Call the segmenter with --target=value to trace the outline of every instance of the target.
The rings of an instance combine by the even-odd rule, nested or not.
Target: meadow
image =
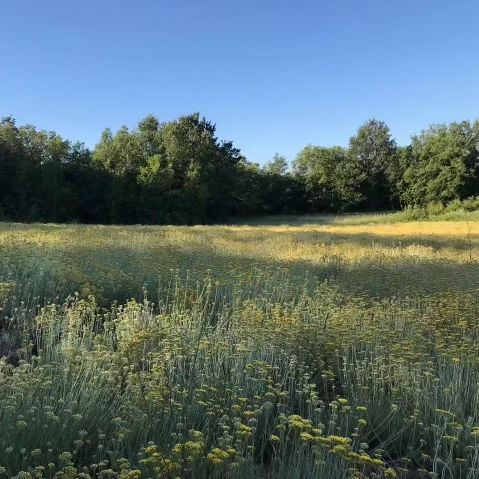
[[[142,226],[103,226],[0,223],[0,479],[82,478],[161,479],[246,478],[294,479],[307,478],[479,478],[479,223],[472,218],[407,222],[395,215],[359,216],[275,218],[245,225],[178,227]]]

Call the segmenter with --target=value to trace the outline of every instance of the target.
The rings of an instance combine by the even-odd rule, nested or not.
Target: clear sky
[[[0,3],[1,58],[0,65],[0,116],[14,115],[19,124],[30,123],[94,147],[105,127],[135,126],[139,120],[151,112],[163,122],[198,110],[217,125],[219,138],[234,141],[250,161],[264,163],[277,151],[291,159],[307,144],[346,146],[349,138],[365,120],[375,117],[387,123],[400,144],[406,144],[410,136],[431,124],[479,118],[479,0],[58,0],[5,0]]]

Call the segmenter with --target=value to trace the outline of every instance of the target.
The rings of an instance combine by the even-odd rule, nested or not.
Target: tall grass
[[[478,264],[462,248],[462,232],[435,225],[437,245],[426,247],[426,234],[398,245],[400,225],[370,227],[366,232],[349,227],[336,228],[159,228],[9,227],[3,229],[3,281],[0,285],[0,333],[10,348],[0,364],[0,476],[22,478],[226,478],[277,478],[412,477],[479,478],[479,304],[476,286],[465,280],[428,286],[437,271],[458,278],[466,271],[473,279]],[[412,284],[423,289],[412,295],[404,282],[407,267],[419,274]],[[472,224],[469,230],[474,251],[478,227]]]

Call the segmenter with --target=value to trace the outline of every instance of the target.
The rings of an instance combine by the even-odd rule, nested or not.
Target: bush
[[[445,210],[445,212],[454,212],[459,211],[463,208],[461,200],[457,199],[456,199],[446,205]]]
[[[406,207],[401,216],[404,221],[415,221],[427,219],[427,214],[426,210],[418,206],[409,206],[407,207]]]
[[[440,202],[433,202],[428,204],[427,204],[425,209],[428,216],[435,216],[441,214],[444,210],[444,205]]]
[[[477,197],[470,197],[466,199],[462,202],[462,208],[466,211],[470,212],[479,210],[479,196]]]

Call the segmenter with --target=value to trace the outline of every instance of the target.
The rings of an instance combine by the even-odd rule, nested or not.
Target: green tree
[[[263,169],[266,173],[270,173],[276,175],[285,175],[287,171],[288,167],[288,162],[285,156],[280,155],[277,153],[275,153],[272,159],[264,165]]]
[[[257,178],[254,183],[258,189],[255,195],[260,205],[259,210],[257,209],[260,213],[275,214],[287,213],[288,214],[297,213],[305,210],[304,205],[304,200],[305,192],[300,179],[288,171],[288,160],[276,152],[272,159],[261,168],[252,169],[250,174],[255,174]]]
[[[143,177],[156,184],[168,184],[169,189],[168,196],[177,204],[178,221],[193,222],[203,222],[213,218],[225,217],[232,208],[232,192],[235,188],[237,166],[241,158],[240,151],[234,147],[232,142],[220,142],[216,136],[216,126],[197,113],[190,115],[184,116],[175,121],[164,124],[161,131],[161,150],[157,156],[150,161],[142,173]]]
[[[130,131],[125,125],[114,134],[108,128],[103,131],[100,141],[97,145],[93,154],[93,163],[103,169],[108,174],[112,176],[108,198],[108,211],[112,222],[123,223],[138,223],[142,222],[144,196],[141,190],[140,179],[145,168],[149,163],[151,155],[155,155],[161,147],[161,128],[157,119],[150,115],[139,123],[138,128]]]
[[[110,130],[105,130],[93,156],[94,163],[113,176],[110,198],[110,213],[113,221],[130,222],[137,221],[183,223],[207,222],[213,219],[227,216],[233,208],[233,193],[237,179],[237,164],[241,156],[239,150],[230,142],[220,142],[216,136],[216,126],[196,113],[162,124],[151,114],[140,122],[137,128],[130,131],[124,126],[114,136]]]
[[[351,157],[351,161],[357,163],[358,169],[358,189],[364,198],[363,206],[372,210],[378,210],[390,208],[394,208],[397,204],[398,195],[397,184],[399,171],[398,167],[397,146],[395,141],[392,137],[389,128],[384,122],[373,119],[364,123],[358,130],[355,136],[351,137],[349,143],[349,153]]]
[[[454,122],[450,124],[431,125],[427,130],[423,130],[420,135],[413,135],[410,149],[408,153],[409,157],[408,165],[404,174],[402,196],[405,203],[422,205],[432,202],[440,202],[444,203],[456,199],[464,199],[479,192],[478,184],[479,160],[479,122],[471,123],[466,121],[459,123]]]
[[[293,170],[296,176],[301,179],[305,186],[307,200],[310,211],[318,212],[327,211],[336,211],[351,208],[363,199],[357,190],[357,184],[363,180],[363,174],[359,167],[359,161],[352,161],[345,149],[339,146],[330,148],[308,145],[298,154],[293,165]]]
[[[25,219],[28,209],[28,193],[25,188],[26,184],[25,180],[28,175],[28,171],[31,166],[28,161],[28,157],[23,142],[22,136],[20,130],[16,125],[15,120],[11,117],[4,117],[0,123],[0,218],[20,220]]]

